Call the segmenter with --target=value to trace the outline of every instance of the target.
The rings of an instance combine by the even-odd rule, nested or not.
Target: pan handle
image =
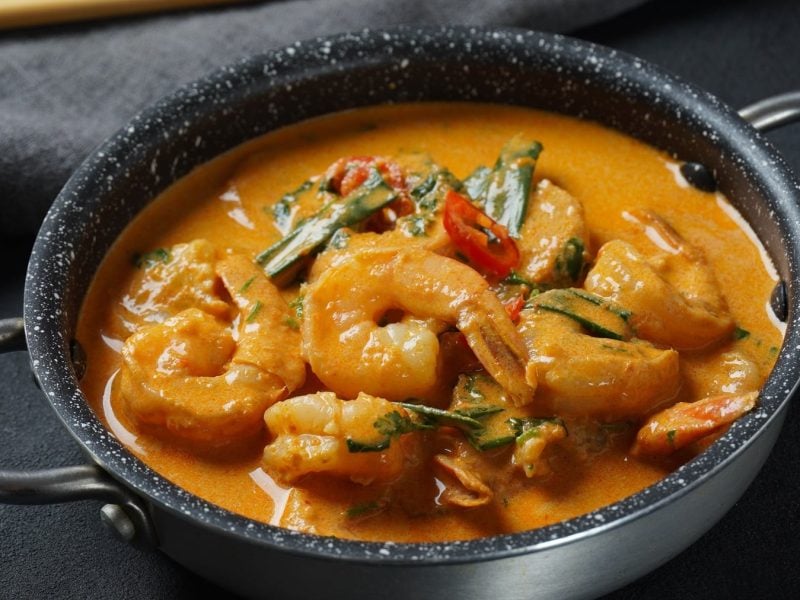
[[[759,131],[766,131],[795,121],[800,120],[800,90],[769,97],[740,109],[738,114]]]
[[[4,352],[22,350],[26,349],[23,318],[8,318],[0,320],[0,352]]]
[[[153,548],[157,546],[157,539],[149,516],[136,496],[97,465],[90,464],[35,471],[10,471],[0,469],[0,504],[43,504],[60,503],[81,500],[99,500],[106,503],[100,510],[102,522],[123,540],[141,548]],[[0,319],[0,352],[5,352],[26,349],[23,318]]]
[[[50,504],[84,500],[99,500],[105,502],[100,511],[102,522],[124,541],[141,548],[155,548],[157,544],[155,533],[148,515],[133,495],[124,487],[113,479],[97,465],[80,465],[36,471],[10,471],[0,470],[0,503],[11,504]]]

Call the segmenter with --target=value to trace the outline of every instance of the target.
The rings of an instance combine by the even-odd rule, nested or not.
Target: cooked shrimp
[[[700,349],[731,333],[734,325],[714,277],[700,250],[690,245],[662,219],[651,212],[639,211],[626,214],[626,218],[636,226],[640,233],[642,251],[624,241],[616,240],[607,243],[600,249],[596,263],[587,276],[585,286],[587,290],[603,297],[619,302],[634,313],[632,324],[640,338],[682,350]]]
[[[521,231],[521,236],[517,243],[520,250],[521,258],[519,272],[526,278],[536,283],[545,283],[560,286],[574,285],[582,275],[590,257],[588,250],[589,233],[585,222],[583,207],[579,201],[566,191],[547,180],[542,180],[531,196],[527,215]]]
[[[640,340],[616,340],[590,336],[583,331],[581,325],[570,317],[538,308],[523,310],[520,316],[520,330],[527,345],[531,358],[527,366],[528,377],[539,383],[535,400],[537,409],[546,413],[567,416],[591,416],[603,418],[620,418],[645,415],[676,395],[680,386],[678,353],[671,349],[660,349]]]
[[[168,249],[160,249],[139,258],[140,269],[136,274],[128,292],[120,302],[127,313],[123,324],[128,335],[146,323],[160,323],[188,308],[197,308],[222,319],[230,317],[230,306],[219,296],[215,268],[215,250],[211,243],[201,238],[188,243],[176,245]]]
[[[633,450],[633,454],[646,455],[666,455],[719,431],[752,409],[756,403],[758,392],[754,391],[741,394],[724,394],[710,397],[691,403],[678,403],[658,413],[649,419],[638,433]]]
[[[521,339],[503,306],[477,271],[457,261],[416,247],[404,250],[362,250],[335,264],[307,288],[304,306],[303,337],[305,354],[315,374],[328,388],[345,397],[353,397],[361,391],[393,400],[430,396],[436,388],[439,346],[435,332],[425,327],[410,327],[407,322],[379,324],[398,311],[423,320],[432,319],[455,325],[465,336],[469,345],[489,374],[508,391],[516,404],[527,404],[532,400],[536,380],[525,380],[526,351]]]
[[[294,397],[276,404],[267,410],[263,417],[274,440],[264,449],[263,468],[279,481],[290,484],[311,473],[326,473],[366,485],[374,481],[390,482],[402,474],[407,461],[417,450],[419,433],[402,434],[398,439],[391,439],[376,428],[376,420],[396,412],[401,418],[409,416],[404,409],[384,399],[361,393],[355,400],[340,400],[333,392],[320,392],[315,394]],[[362,447],[373,445],[372,451],[358,451],[351,448],[354,441]]]
[[[758,366],[749,358],[740,352],[731,351],[719,355],[719,364],[724,370],[712,379],[711,386],[715,393],[724,394],[738,394],[756,390],[760,387],[762,379]]]
[[[357,232],[347,229],[340,230],[335,244],[329,245],[323,252],[318,255],[309,270],[307,281],[312,283],[329,269],[343,262],[348,261],[353,254],[363,251],[400,251],[411,246],[448,256],[454,253],[454,247],[449,236],[443,226],[441,215],[433,217],[426,236],[414,236],[408,233],[403,229],[395,229],[381,233],[371,232]]]
[[[128,413],[141,423],[162,427],[177,437],[200,443],[221,444],[250,435],[261,429],[263,412],[269,406],[303,384],[305,377],[305,364],[300,356],[300,335],[287,324],[289,309],[279,292],[246,257],[232,256],[217,263],[216,270],[240,311],[232,331],[227,323],[197,308],[189,308],[159,324],[144,327],[124,343],[120,391]]]

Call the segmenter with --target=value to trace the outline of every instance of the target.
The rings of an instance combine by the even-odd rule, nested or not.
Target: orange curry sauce
[[[685,452],[667,459],[640,459],[628,454],[637,428],[611,432],[597,443],[577,447],[568,440],[550,456],[553,475],[511,486],[487,505],[471,509],[437,506],[435,478],[409,483],[405,501],[379,511],[358,509],[372,506],[378,492],[371,487],[323,476],[309,476],[290,489],[279,487],[260,467],[266,435],[233,448],[219,448],[199,452],[140,429],[126,415],[117,396],[116,374],[120,367],[120,303],[137,272],[132,255],[203,237],[216,246],[253,256],[280,238],[268,207],[342,156],[371,155],[392,156],[402,152],[425,152],[463,179],[478,165],[491,165],[505,141],[517,134],[541,141],[544,147],[535,171],[535,180],[549,179],[582,201],[594,252],[624,226],[621,212],[636,207],[656,210],[687,239],[703,250],[738,327],[750,333],[741,340],[735,336],[702,352],[681,353],[681,389],[677,401],[691,401],[706,397],[719,370],[719,353],[736,349],[747,354],[758,366],[763,379],[773,366],[782,332],[769,311],[768,298],[777,276],[745,223],[721,195],[701,192],[684,184],[671,157],[619,133],[590,122],[529,109],[481,104],[421,104],[370,108],[327,116],[275,131],[219,157],[173,185],[142,212],[114,244],[97,273],[83,307],[77,336],[88,356],[88,368],[80,385],[96,414],[129,450],[165,477],[193,493],[223,507],[256,520],[319,533],[368,540],[421,541],[464,539],[530,529],[570,518],[621,499],[657,481],[688,458]],[[305,387],[296,393],[315,391],[315,379],[311,376]],[[297,295],[297,286],[283,291],[287,300]]]

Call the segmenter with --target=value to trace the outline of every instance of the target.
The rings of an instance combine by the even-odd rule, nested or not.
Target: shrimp
[[[738,394],[759,389],[762,379],[758,366],[749,358],[740,352],[730,351],[719,355],[719,365],[724,368],[724,371],[714,376],[711,383],[712,389],[719,394]]]
[[[527,366],[527,377],[538,382],[536,405],[540,411],[565,416],[590,416],[613,419],[645,415],[677,395],[680,385],[678,353],[671,349],[659,349],[644,341],[632,339],[619,340],[594,337],[584,333],[580,324],[568,316],[534,307],[520,313],[520,331],[527,345],[531,358]]]
[[[131,284],[129,292],[123,297],[121,303],[127,317],[122,322],[128,336],[144,323],[160,323],[188,308],[196,308],[222,319],[230,317],[230,305],[219,295],[215,268],[215,250],[211,243],[202,238],[183,244],[178,244],[169,249],[160,249],[139,258],[140,269]]]
[[[700,250],[690,245],[662,219],[650,211],[626,212],[626,218],[636,225],[644,240],[642,245],[646,250],[641,251],[625,241],[615,240],[606,243],[600,250],[596,263],[586,277],[586,290],[618,302],[635,313],[631,323],[641,338],[681,350],[692,350],[705,347],[731,333],[734,324],[714,277]]]
[[[431,220],[426,236],[411,236],[402,229],[395,229],[379,233],[369,231],[363,232],[357,232],[347,229],[341,229],[336,235],[341,237],[334,244],[330,244],[326,249],[317,256],[309,269],[307,281],[311,284],[329,269],[349,260],[354,253],[365,251],[400,251],[411,246],[430,251],[441,255],[450,256],[454,254],[454,247],[451,240],[444,227],[440,214]]]
[[[290,398],[271,407],[263,414],[267,428],[274,439],[264,450],[262,467],[280,482],[292,484],[304,476],[313,473],[324,473],[349,479],[365,486],[375,481],[390,482],[401,476],[407,464],[419,449],[419,433],[406,433],[395,440],[387,437],[376,428],[376,422],[382,417],[396,412],[400,418],[408,418],[408,413],[401,407],[381,398],[362,393],[354,400],[340,400],[332,391],[312,394]],[[363,449],[369,447],[371,451],[353,449],[353,441]]]
[[[288,325],[289,308],[277,290],[248,258],[233,255],[217,263],[216,271],[239,310],[232,330],[228,323],[197,308],[189,308],[161,323],[145,327],[127,339],[123,347],[120,392],[128,414],[141,423],[162,428],[179,438],[194,442],[214,445],[227,443],[254,434],[262,428],[262,416],[265,409],[302,385],[305,379],[305,364],[300,355],[300,335]]]
[[[714,433],[722,431],[724,427],[751,410],[755,405],[759,392],[753,391],[745,393],[716,395],[691,403],[678,403],[658,413],[649,419],[639,431],[633,450],[633,454],[657,456],[670,454],[675,451]]]
[[[523,225],[518,243],[521,256],[519,273],[534,283],[545,283],[558,286],[575,284],[582,275],[590,257],[587,246],[589,238],[589,233],[585,222],[582,204],[566,191],[547,180],[542,180],[531,197],[527,216]]]
[[[329,388],[341,396],[353,397],[360,391],[394,400],[429,396],[437,387],[439,344],[434,330],[403,321],[381,325],[382,321],[401,312],[422,320],[432,319],[455,325],[465,336],[469,345],[488,373],[521,405],[532,401],[536,381],[525,379],[526,352],[523,342],[503,306],[480,274],[458,261],[414,247],[403,250],[362,250],[335,264],[307,288],[304,305],[303,337],[305,354],[316,376]]]

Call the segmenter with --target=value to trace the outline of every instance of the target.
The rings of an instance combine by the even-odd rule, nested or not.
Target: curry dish
[[[535,528],[591,511],[644,489],[697,454],[758,403],[758,391],[774,363],[783,333],[767,302],[778,277],[750,229],[722,195],[688,186],[676,159],[598,124],[529,109],[479,104],[417,104],[361,109],[304,122],[263,136],[197,169],[150,204],[123,233],[101,265],[84,304],[77,334],[88,358],[81,386],[94,410],[116,437],[154,470],[198,496],[253,519],[313,533],[366,540],[425,541],[464,539]]]

